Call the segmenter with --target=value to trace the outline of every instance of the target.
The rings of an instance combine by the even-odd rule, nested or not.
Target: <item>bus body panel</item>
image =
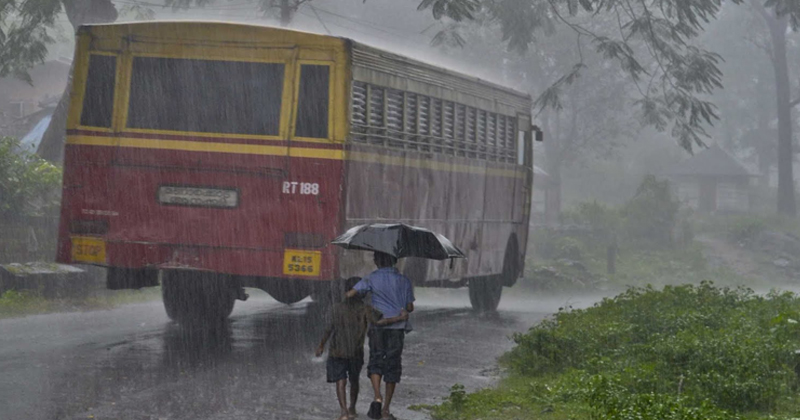
[[[401,221],[431,229],[448,237],[467,254],[467,259],[439,262],[400,261],[404,271],[414,271],[416,283],[433,285],[462,284],[465,279],[496,275],[502,272],[506,251],[511,240],[516,241],[521,266],[526,252],[532,183],[531,169],[521,165],[518,133],[526,130],[532,105],[530,97],[492,83],[353,42],[351,46],[352,64],[350,133],[346,150],[346,226],[383,221]],[[344,252],[340,267],[340,277],[366,274],[371,268],[369,253]],[[495,135],[489,136],[488,120],[469,131],[467,112],[474,112],[476,117],[493,118]],[[481,144],[476,133],[481,130],[495,142]],[[422,272],[409,268],[410,264],[422,265]],[[504,132],[499,134],[501,120]]]
[[[372,267],[370,253],[343,251],[328,243],[348,226],[378,221],[401,221],[427,227],[450,237],[469,257],[464,260],[437,262],[404,261],[402,270],[418,269],[417,283],[452,280],[454,284],[467,278],[493,275],[502,271],[507,243],[515,237],[522,258],[527,244],[531,171],[512,160],[512,133],[499,134],[501,121],[508,130],[522,130],[511,121],[530,112],[530,97],[493,84],[338,38],[265,27],[209,22],[152,22],[82,27],[78,36],[72,97],[68,123],[58,261],[73,264],[73,243],[85,247],[84,237],[102,240],[105,248],[91,264],[127,268],[197,269],[249,277],[328,280],[366,274]],[[133,64],[144,59],[211,60],[286,64],[278,134],[266,136],[129,128]],[[418,126],[410,133],[405,105],[412,94],[450,102],[450,121],[462,119],[458,106],[489,116],[500,140],[489,148],[476,143],[458,151],[444,122],[434,145]],[[302,65],[330,66],[328,139],[311,139],[294,136]],[[115,57],[113,125],[101,128],[82,125],[82,110],[91,58],[96,56]],[[403,124],[401,138],[382,129],[355,130],[355,92],[365,84],[402,93],[400,113],[387,101],[380,124]],[[236,190],[239,200],[232,209],[159,204],[160,186]],[[295,251],[315,253],[320,260],[318,273],[293,275],[287,271],[287,260]],[[301,194],[303,184],[317,185],[316,194]],[[108,231],[97,234],[94,222],[105,223]]]
[[[83,26],[79,32],[65,159],[64,191],[57,260],[65,263],[86,262],[111,267],[197,269],[244,276],[319,280],[335,278],[337,272],[335,252],[326,242],[340,231],[343,166],[342,145],[345,138],[347,110],[334,104],[345,99],[347,64],[344,41],[336,38],[270,28],[220,23],[172,22]],[[132,96],[132,64],[139,58],[283,64],[282,104],[277,135],[270,136],[130,128],[129,101]],[[299,80],[303,64],[329,67],[328,139],[295,137]],[[85,126],[81,117],[91,58],[99,56],[115,59],[113,123],[108,127]],[[158,202],[163,187],[173,188],[235,191],[237,200],[233,208]],[[288,253],[313,254],[319,259],[318,273],[287,273]],[[85,238],[100,240],[105,245],[101,257],[74,261],[73,243],[83,244]],[[93,230],[99,223],[106,227],[104,231]]]
[[[442,157],[432,160],[417,152],[392,152],[388,154],[377,149],[352,144],[347,146],[346,211],[346,227],[373,222],[400,221],[434,230],[448,237],[467,254],[467,258],[452,261],[431,261],[427,263],[424,278],[419,284],[450,280],[457,282],[464,278],[487,276],[501,272],[509,237],[516,236],[523,255],[527,238],[527,218],[523,216],[522,201],[514,198],[516,186],[525,182],[525,171],[512,165],[502,165]],[[340,277],[366,274],[370,268],[371,254],[357,251],[345,251],[340,266]],[[515,200],[520,205],[519,209],[514,208]],[[514,219],[514,212],[520,217]]]

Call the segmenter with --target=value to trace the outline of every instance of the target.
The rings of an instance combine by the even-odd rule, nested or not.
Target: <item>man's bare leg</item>
[[[358,397],[359,391],[359,383],[357,378],[354,382],[351,378],[351,381],[350,406],[348,412],[351,417],[356,416],[356,405]]]
[[[385,401],[384,401],[382,413],[383,417],[387,417],[390,413],[390,406],[393,394],[395,390],[396,384],[397,383],[387,382],[385,392],[386,392],[385,397]]]
[[[346,388],[347,384],[347,379],[342,379],[336,382],[336,391],[337,397],[340,407],[341,412],[338,420],[348,420],[349,416],[347,404]]]

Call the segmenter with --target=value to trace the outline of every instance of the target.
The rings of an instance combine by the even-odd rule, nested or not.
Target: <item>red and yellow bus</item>
[[[62,209],[57,260],[64,263],[92,264],[108,267],[107,288],[120,289],[162,285],[166,312],[178,321],[199,317],[227,317],[243,287],[261,288],[283,303],[293,303],[313,294],[324,296],[334,280],[367,273],[371,267],[369,254],[339,250],[328,243],[351,225],[380,221],[400,221],[427,227],[450,237],[469,257],[452,263],[408,259],[401,267],[418,286],[469,287],[472,304],[479,309],[496,309],[503,286],[512,286],[522,271],[526,247],[532,182],[531,103],[529,95],[342,38],[267,27],[222,23],[181,21],[82,26],[78,34],[65,151]]]

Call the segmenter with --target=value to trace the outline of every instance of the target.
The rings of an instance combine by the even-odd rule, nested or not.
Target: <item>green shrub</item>
[[[514,374],[530,377],[565,373],[575,369],[593,375],[615,374],[615,382],[630,394],[681,395],[680,403],[697,408],[708,402],[723,410],[742,412],[767,409],[774,406],[787,389],[796,386],[792,351],[800,346],[800,328],[797,323],[800,301],[793,295],[772,295],[766,298],[757,296],[747,289],[716,288],[708,282],[697,286],[667,286],[661,292],[650,288],[634,288],[585,310],[563,310],[525,333],[513,335],[516,347],[502,359]],[[645,399],[640,401],[657,403],[659,399]]]
[[[635,195],[622,209],[627,237],[640,243],[658,246],[668,246],[672,244],[672,234],[676,225],[678,212],[680,204],[677,200],[673,199],[669,183],[667,180],[659,181],[654,175],[649,175],[644,178]]]
[[[729,240],[736,243],[749,243],[755,240],[763,232],[769,227],[766,221],[758,217],[752,216],[739,216],[730,221],[727,230],[727,235]]]
[[[22,149],[18,140],[8,137],[0,137],[0,219],[17,219],[24,216],[52,214],[58,209],[61,178],[61,169],[42,159],[30,152]]]
[[[589,397],[590,404],[595,414],[595,418],[607,420],[643,420],[647,419],[658,420],[733,420],[739,417],[718,408],[707,402],[693,404],[685,398],[679,395],[675,395],[652,393],[630,393],[620,382],[616,377],[599,375],[591,378],[591,393]]]

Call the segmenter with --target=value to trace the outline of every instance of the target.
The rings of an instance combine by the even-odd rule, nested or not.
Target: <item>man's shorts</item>
[[[346,358],[328,357],[326,364],[327,382],[334,383],[340,380],[349,378],[351,382],[357,382],[364,363],[364,358],[362,353],[360,357],[350,358]]]
[[[384,382],[393,383],[399,383],[402,372],[402,366],[401,359],[404,343],[405,330],[401,329],[389,329],[371,328],[369,332],[369,347],[370,351],[369,360],[367,371],[368,376],[375,374],[383,376]]]

